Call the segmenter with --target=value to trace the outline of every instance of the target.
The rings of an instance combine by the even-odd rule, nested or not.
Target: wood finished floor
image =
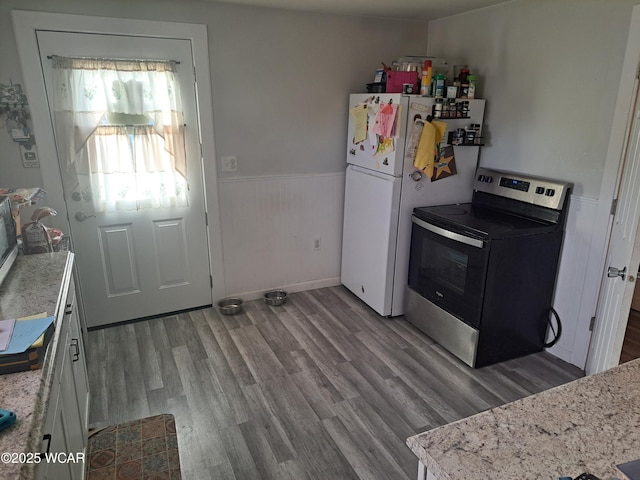
[[[172,413],[176,420],[183,478],[196,480],[415,479],[418,461],[405,445],[406,437],[581,377],[582,371],[544,352],[477,370],[470,369],[401,318],[382,319],[342,286],[292,294],[285,305],[271,308],[260,301],[246,302],[243,314],[221,317],[214,308],[92,331],[88,335],[87,354],[91,393],[90,423],[94,426],[113,424],[162,413]]]
[[[619,363],[621,364],[635,359],[640,358],[640,312],[636,310],[631,309],[628,321],[620,359]]]

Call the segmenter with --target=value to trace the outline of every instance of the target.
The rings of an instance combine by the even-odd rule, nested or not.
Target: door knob
[[[624,268],[620,270],[620,269],[613,267],[608,267],[608,269],[607,274],[609,278],[614,278],[619,277],[624,281],[626,277],[627,272],[626,271],[626,265]]]
[[[86,215],[85,213],[81,212],[76,212],[74,216],[74,217],[77,221],[82,222],[92,217],[96,217],[96,215]]]

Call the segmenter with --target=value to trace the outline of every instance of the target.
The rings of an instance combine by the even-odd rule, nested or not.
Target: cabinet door
[[[74,284],[73,279],[70,285],[65,312],[65,316],[68,318],[69,324],[70,349],[72,368],[78,407],[80,415],[81,425],[84,441],[83,445],[86,447],[86,441],[88,434],[88,420],[89,398],[88,376],[86,366],[86,361],[83,336],[81,331],[78,306],[76,299]]]
[[[55,321],[62,322],[57,353],[54,362],[54,377],[44,430],[43,449],[53,455],[62,454],[59,458],[65,461],[70,454],[75,461],[80,453],[87,454],[87,446],[88,404],[89,400],[88,387],[88,380],[85,359],[84,344],[79,324],[79,318],[76,304],[74,284],[72,278],[65,305],[64,314]],[[37,468],[37,480],[80,480],[84,478],[84,462],[47,462],[43,460]]]
[[[53,423],[48,451],[52,454],[63,453],[67,454],[70,451],[66,435],[64,424],[63,411],[61,403],[56,398],[55,408],[50,416],[52,417]],[[38,468],[38,478],[44,480],[72,479],[73,480],[81,478],[76,475],[72,472],[73,463],[51,462],[47,463],[44,458]]]
[[[65,438],[66,449],[65,452],[74,456],[80,453],[85,453],[86,442],[87,442],[85,431],[83,427],[80,409],[78,403],[78,396],[74,376],[74,365],[73,360],[75,347],[74,348],[71,336],[71,332],[69,332],[68,341],[66,345],[66,349],[60,387],[60,399],[61,403],[60,414],[62,426],[62,434]],[[68,463],[71,474],[70,480],[80,480],[83,476],[84,467],[83,463]]]
[[[55,456],[60,453],[69,454],[72,447],[69,442],[66,430],[66,414],[63,410],[64,398],[61,390],[69,387],[61,380],[65,377],[69,377],[67,363],[69,359],[66,346],[68,342],[68,327],[65,322],[62,326],[58,353],[54,361],[55,368],[54,379],[50,395],[47,417],[45,421],[44,434],[41,450]],[[38,466],[36,472],[36,478],[40,480],[75,479],[80,478],[71,471],[72,464],[59,462],[47,462],[46,456]]]

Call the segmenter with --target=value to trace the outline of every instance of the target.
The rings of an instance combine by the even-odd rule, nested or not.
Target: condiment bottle
[[[477,79],[475,75],[469,75],[468,78],[468,84],[469,82],[467,98],[472,99],[476,98],[475,97],[476,83]]]
[[[447,100],[447,105],[445,109],[446,113],[447,112],[446,116],[450,118],[455,118],[458,116],[457,113],[456,99],[454,98],[450,98],[448,99]]]
[[[482,144],[482,138],[480,135],[481,125],[479,124],[471,124],[470,126],[475,132],[474,140],[473,143],[479,145],[477,144]]]
[[[432,79],[432,60],[425,60],[422,72],[420,94],[423,96],[429,96]]]
[[[469,70],[464,68],[460,70],[459,79],[460,83],[459,96],[461,98],[468,98],[469,82],[468,84]]]
[[[438,98],[443,98],[445,91],[445,82],[446,76],[443,74],[436,74],[434,77],[434,81],[433,92],[434,96]]]
[[[474,144],[475,142],[475,138],[478,132],[474,129],[471,127],[467,127],[465,130],[465,143],[468,144]]]
[[[461,82],[460,84],[460,82],[456,77],[453,82],[453,86],[456,87],[456,97],[459,97],[460,93]]]
[[[467,83],[462,83],[459,90],[459,98],[467,99],[468,98],[469,84]]]
[[[443,107],[443,99],[438,97],[435,101],[433,112],[433,116],[436,118],[440,118],[442,117]]]

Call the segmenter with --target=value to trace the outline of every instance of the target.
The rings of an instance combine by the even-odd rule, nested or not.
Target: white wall
[[[0,187],[20,187],[41,186],[42,181],[39,168],[24,168],[21,161],[19,145],[12,140],[4,121],[0,118]],[[11,25],[9,11],[1,1],[0,4],[0,84],[7,85],[13,83],[22,84],[22,75],[19,65],[18,55]]]
[[[589,321],[595,313],[604,247],[612,189],[602,184],[616,99],[633,5],[637,0],[518,0],[432,22],[429,26],[428,54],[441,56],[453,63],[466,63],[480,78],[479,93],[487,102],[485,125],[489,135],[489,143],[481,152],[480,165],[573,181],[574,186],[553,307],[560,313],[564,326],[563,337],[550,352],[576,365],[584,368],[590,338]]]
[[[221,197],[227,200],[227,206],[221,213],[223,228],[222,235],[225,276],[228,289],[246,299],[260,298],[266,288],[284,288],[290,292],[339,284],[340,278],[343,209],[344,203],[344,172],[324,174],[259,177],[242,177],[221,180],[219,184]],[[319,250],[314,249],[314,240],[319,240]]]
[[[428,54],[442,56],[454,63],[467,63],[480,77],[480,95],[488,100],[485,121],[490,137],[490,144],[483,149],[481,162],[484,166],[525,172],[573,181],[576,195],[598,198],[625,48],[632,6],[638,0],[518,0],[504,4],[432,22],[429,27]]]
[[[219,179],[227,185],[208,185],[208,195],[219,195],[221,218],[235,221],[223,223],[223,253],[226,272],[231,271],[226,287],[227,295],[258,291],[286,285],[289,278],[293,289],[323,281],[339,281],[342,209],[335,206],[335,188],[344,180],[348,93],[363,91],[382,61],[388,64],[397,57],[409,54],[425,54],[427,22],[392,20],[294,12],[195,1],[101,0],[1,0],[0,5],[0,83],[23,82],[10,20],[10,10],[14,9],[206,24],[208,28],[215,130],[203,135],[215,135],[216,158],[206,158],[204,162],[217,162],[222,155],[237,155],[238,171],[232,174],[219,172]],[[0,186],[40,185],[39,169],[27,171],[20,166],[17,147],[0,130]],[[314,261],[281,263],[278,255],[269,255],[262,242],[236,242],[229,240],[243,236],[272,239],[265,243],[277,249],[287,232],[300,238],[295,249],[307,248]],[[236,216],[237,212],[259,212],[267,218],[298,219],[301,207],[312,203],[322,226],[310,232],[295,230],[308,228],[308,222],[284,225],[279,222],[254,222],[252,215]],[[280,205],[278,211],[269,211],[273,175],[280,177],[279,190],[300,192],[301,198],[297,204]],[[321,202],[316,188],[328,174],[333,179],[330,202]],[[242,185],[237,181],[250,176],[254,194],[238,195],[235,189]],[[312,252],[312,235],[324,238],[321,252]],[[235,269],[238,258],[260,270]]]
[[[426,47],[427,23],[305,13],[195,1],[139,0],[111,0],[107,2],[100,0],[1,0],[0,5],[0,83],[9,81],[22,82],[10,20],[10,9],[30,10],[206,24],[208,29],[214,102],[215,132],[218,155],[237,154],[239,171],[232,175],[221,173],[221,177],[270,174],[319,173],[343,171],[344,155],[347,95],[354,91],[363,91],[382,61],[388,64],[397,57],[408,54],[423,54]]]

